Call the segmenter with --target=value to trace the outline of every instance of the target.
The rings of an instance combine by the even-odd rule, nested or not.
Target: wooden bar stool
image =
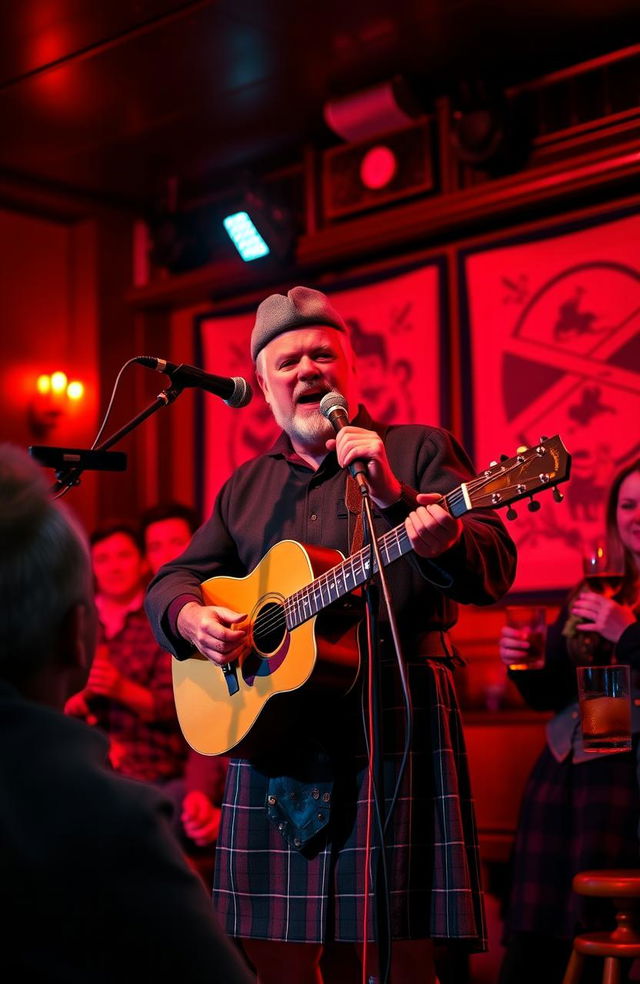
[[[573,880],[573,890],[580,895],[611,899],[615,907],[617,926],[613,931],[586,933],[578,936],[574,939],[571,957],[562,984],[578,984],[586,956],[604,957],[603,984],[619,984],[621,977],[621,960],[640,958],[640,934],[636,928],[635,917],[640,895],[640,870],[622,870],[585,871],[576,875]]]

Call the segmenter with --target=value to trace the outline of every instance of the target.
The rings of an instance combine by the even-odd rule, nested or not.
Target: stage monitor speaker
[[[412,196],[429,193],[435,190],[432,123],[430,119],[424,118],[417,123],[358,142],[335,147],[324,152],[322,160],[322,196],[324,217],[329,220],[343,218],[367,210],[373,210]]]

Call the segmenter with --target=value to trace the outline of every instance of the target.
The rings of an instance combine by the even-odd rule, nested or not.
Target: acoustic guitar
[[[283,716],[283,705],[300,687],[345,693],[354,685],[359,669],[357,626],[362,613],[357,590],[378,570],[368,546],[345,558],[340,551],[284,540],[274,545],[250,574],[242,578],[214,576],[201,584],[203,602],[247,613],[250,645],[238,661],[220,667],[196,652],[191,659],[173,660],[173,687],[179,723],[187,743],[204,755],[232,754],[249,757],[265,748]],[[475,509],[495,509],[509,505],[508,519],[515,515],[510,503],[531,496],[530,509],[540,508],[532,494],[551,487],[558,502],[563,498],[556,486],[569,478],[571,458],[558,435],[532,448],[520,448],[514,457],[492,463],[483,473],[442,496],[442,504],[455,518]],[[413,549],[403,523],[378,537],[382,566],[387,566]]]

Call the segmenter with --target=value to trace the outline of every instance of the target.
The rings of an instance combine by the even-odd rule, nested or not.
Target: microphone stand
[[[104,451],[110,448],[154,413],[174,402],[183,390],[183,386],[179,383],[172,382],[170,386],[161,391],[149,405],[137,414],[110,437],[91,450]],[[56,494],[79,484],[81,474],[88,465],[82,464],[73,465],[65,469],[61,468],[56,472],[56,481],[51,493]]]
[[[391,600],[388,583],[375,534],[368,484],[364,480],[358,482],[362,495],[362,509],[365,539],[365,543],[373,553],[372,576],[364,586],[367,618],[368,664],[370,687],[370,728],[369,741],[373,750],[371,765],[374,785],[374,800],[380,843],[375,873],[373,891],[375,911],[375,933],[378,950],[379,984],[387,984],[389,979],[392,945],[389,922],[389,907],[385,836],[385,815],[384,760],[382,718],[382,695],[377,616],[379,596],[373,576],[377,572],[400,670],[403,679],[405,694],[409,694],[396,619]],[[410,741],[412,716],[409,708],[406,743]],[[383,883],[383,890],[379,890],[381,878]],[[365,925],[365,955],[367,929]],[[369,984],[374,981],[370,976]]]

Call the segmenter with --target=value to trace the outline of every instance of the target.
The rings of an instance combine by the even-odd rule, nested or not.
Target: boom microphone
[[[342,394],[333,390],[322,397],[319,407],[321,413],[332,425],[336,434],[349,423],[346,400]],[[367,462],[362,459],[356,459],[347,466],[349,471],[358,484],[364,495],[368,492],[367,477]]]
[[[246,406],[252,398],[253,394],[250,384],[242,377],[222,377],[207,373],[199,368],[185,364],[175,364],[161,358],[146,356],[139,356],[133,360],[146,367],[165,374],[169,376],[173,382],[183,387],[196,387],[221,397],[229,407],[238,408]]]

